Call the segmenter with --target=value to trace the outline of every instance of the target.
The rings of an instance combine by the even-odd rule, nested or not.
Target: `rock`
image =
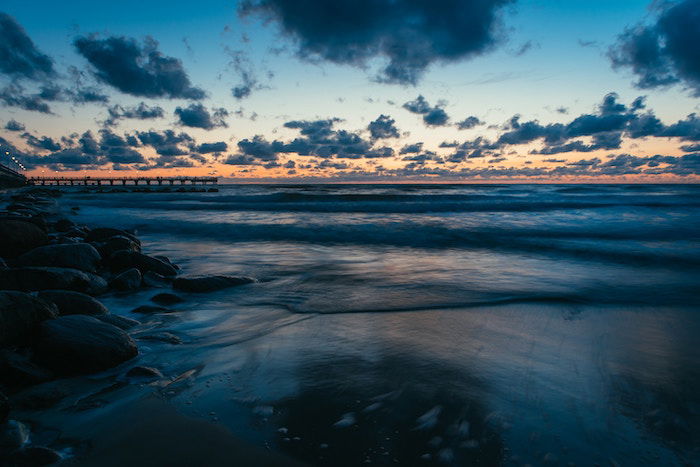
[[[145,340],[158,341],[176,345],[182,344],[181,338],[176,335],[169,332],[158,332],[160,333],[138,335],[137,338],[141,340]]]
[[[149,305],[143,305],[131,310],[133,314],[134,313],[146,314],[157,313],[166,313],[172,311],[167,308],[161,306]]]
[[[126,291],[138,289],[141,285],[141,281],[142,277],[140,271],[136,268],[132,268],[123,272],[118,275],[111,281],[110,286],[115,289],[123,291]]]
[[[125,317],[117,315],[112,314],[97,316],[95,317],[102,321],[115,326],[123,330],[127,330],[141,324],[139,321]]]
[[[141,244],[140,240],[132,234],[123,230],[111,228],[93,228],[88,234],[85,241],[92,242],[99,242],[104,241],[112,237],[119,236],[127,237],[139,245]]]
[[[21,392],[15,396],[13,400],[17,407],[24,410],[45,410],[52,407],[65,398],[75,392],[75,388],[65,382],[66,380],[48,382],[31,387]]]
[[[147,272],[143,274],[142,280],[144,285],[150,287],[163,287],[171,285],[172,280],[165,277],[161,275],[151,271],[147,271]]]
[[[6,396],[1,392],[0,393],[0,425],[4,424],[8,417],[10,409],[9,402]]]
[[[36,348],[36,357],[38,361],[60,374],[83,374],[102,371],[118,365],[136,356],[138,352],[136,344],[125,332],[117,327],[89,316],[79,315],[61,317],[41,323]]]
[[[148,271],[154,272],[163,276],[174,276],[178,273],[172,266],[160,260],[141,253],[132,251],[120,250],[111,255],[108,262],[113,271],[122,271],[134,267],[138,268],[142,274]]]
[[[8,267],[7,264],[3,258],[0,258],[0,269],[4,269]]]
[[[172,305],[178,303],[184,302],[185,300],[179,296],[174,294],[168,293],[161,293],[152,297],[150,300],[161,305]]]
[[[107,282],[101,277],[91,273],[68,268],[40,267],[24,267],[18,268],[0,269],[0,286],[8,290],[36,291],[40,290],[61,289],[76,291],[94,295],[98,295],[107,291]]]
[[[16,344],[22,345],[26,343],[41,322],[47,319],[55,318],[58,314],[56,306],[43,300],[22,292],[10,291],[0,291],[0,347]]]
[[[162,261],[172,266],[174,269],[178,270],[181,268],[180,267],[172,262],[167,256],[159,255],[154,255],[153,257]]]
[[[248,284],[254,282],[253,278],[243,277],[238,277],[218,275],[214,276],[188,277],[180,277],[175,279],[173,283],[173,288],[188,292],[210,292],[241,285]]]
[[[139,379],[155,379],[160,378],[163,376],[160,371],[152,367],[136,366],[131,369],[126,373],[126,377],[130,378]]]
[[[71,268],[93,273],[97,271],[101,258],[100,254],[92,245],[85,243],[71,243],[43,246],[32,250],[20,256],[17,260],[18,266],[37,266],[60,267]]]
[[[0,256],[7,258],[14,258],[32,249],[48,243],[48,237],[45,231],[33,223],[23,220],[19,220],[8,218],[0,218],[0,250]]]
[[[96,247],[104,259],[108,259],[114,252],[122,250],[137,252],[141,251],[140,245],[128,237],[124,236],[114,236],[102,242],[95,242]]]
[[[72,221],[69,219],[64,218],[60,219],[54,223],[54,229],[59,232],[67,232],[74,228],[76,224]]]
[[[27,442],[29,435],[29,430],[24,424],[14,420],[9,420],[4,425],[0,425],[0,452],[10,452],[20,448]]]
[[[59,315],[71,315],[75,314],[94,315],[103,315],[109,313],[108,309],[99,301],[89,295],[74,291],[58,290],[46,290],[38,292],[38,297],[57,306]]]
[[[3,383],[9,387],[16,387],[43,383],[52,379],[53,375],[50,371],[37,365],[24,355],[5,349],[0,352],[0,373]]]
[[[31,446],[18,450],[11,454],[9,458],[10,463],[14,466],[21,467],[28,467],[43,466],[53,464],[61,460],[60,454],[50,448],[39,446]]]

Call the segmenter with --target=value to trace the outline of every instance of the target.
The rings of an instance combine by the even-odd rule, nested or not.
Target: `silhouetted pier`
[[[218,183],[218,177],[31,177],[28,182],[34,185],[48,186],[120,186],[157,185],[161,186],[188,185],[205,185],[210,184],[214,185]]]

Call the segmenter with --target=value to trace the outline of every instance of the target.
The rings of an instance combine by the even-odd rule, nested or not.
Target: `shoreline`
[[[72,391],[61,392],[61,384],[93,375],[104,375],[116,384],[157,385],[172,382],[160,369],[138,365],[139,347],[148,341],[180,343],[178,337],[169,333],[137,330],[152,317],[172,313],[171,306],[185,300],[181,294],[203,294],[254,282],[252,278],[225,276],[185,276],[167,257],[153,257],[141,253],[141,242],[135,232],[112,228],[92,228],[74,223],[64,212],[76,213],[80,206],[60,206],[57,200],[63,195],[58,189],[47,187],[25,187],[4,191],[0,224],[5,242],[0,257],[0,364],[3,371],[0,381],[0,459],[4,465],[46,465],[57,462],[67,465],[83,465],[81,455],[90,466],[90,458],[101,455],[58,439],[53,443],[41,443],[44,428],[31,426],[21,421],[24,411],[50,406],[69,396]],[[117,420],[131,412],[132,421],[139,410],[153,410],[139,415],[149,419],[154,416],[162,420],[143,424],[144,435],[159,428],[195,428],[202,438],[214,438],[222,451],[212,456],[215,465],[224,465],[233,461],[248,462],[262,455],[266,465],[299,465],[281,455],[266,453],[239,440],[216,423],[201,422],[178,415],[174,408],[161,400],[113,416]],[[201,442],[186,444],[173,438],[141,452],[111,444],[113,451],[94,465],[103,465],[107,458],[121,466],[114,455],[172,456],[173,450],[183,454],[191,447],[190,459],[208,458]],[[121,297],[150,289],[154,294],[148,302],[135,306],[133,311],[143,317],[142,321],[111,314],[100,301],[101,296],[117,294]],[[125,444],[134,436],[123,432]]]

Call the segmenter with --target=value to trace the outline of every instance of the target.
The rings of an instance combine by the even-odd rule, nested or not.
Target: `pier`
[[[28,179],[29,184],[46,186],[122,186],[157,185],[161,186],[188,185],[216,185],[218,182],[218,177],[32,177]]]

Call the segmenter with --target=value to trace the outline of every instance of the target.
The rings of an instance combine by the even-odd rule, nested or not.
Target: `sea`
[[[219,192],[121,193],[67,192],[59,202],[75,223],[135,230],[147,254],[168,256],[187,275],[221,274],[253,277],[256,283],[207,294],[181,294],[185,301],[172,307],[175,312],[145,317],[130,312],[161,289],[101,298],[113,313],[145,321],[133,333],[139,344],[138,364],[158,368],[165,376],[159,383],[106,385],[100,376],[87,378],[78,394],[36,417],[43,425],[61,427],[62,435],[91,440],[93,424],[154,394],[180,414],[220,426],[248,444],[312,465],[700,465],[700,185],[570,184],[233,184],[219,186]],[[137,340],[152,333],[175,338]]]

